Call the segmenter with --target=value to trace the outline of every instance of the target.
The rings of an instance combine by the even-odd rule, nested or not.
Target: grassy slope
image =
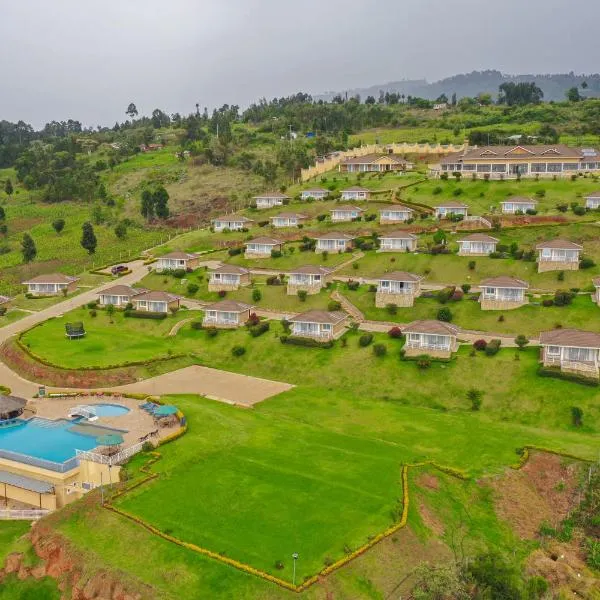
[[[594,331],[600,331],[600,310],[587,294],[575,298],[572,304],[567,307],[542,307],[539,298],[534,298],[533,303],[515,310],[503,311],[482,311],[478,302],[465,298],[461,301],[444,305],[452,311],[453,322],[463,328],[509,334],[524,334],[531,337],[539,335],[540,331],[556,328],[557,323],[564,327],[572,327]],[[438,310],[443,306],[434,298],[418,298],[412,308],[398,308],[396,314],[389,314],[388,309],[375,308],[375,293],[369,291],[368,286],[361,286],[357,291],[342,289],[342,293],[366,315],[366,319],[390,321],[404,323],[419,319],[436,319]]]

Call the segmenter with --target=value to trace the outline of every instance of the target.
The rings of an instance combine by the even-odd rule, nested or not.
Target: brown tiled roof
[[[204,310],[212,310],[226,312],[237,312],[239,313],[244,312],[253,308],[254,306],[232,300],[223,300],[206,306]]]
[[[143,289],[138,289],[125,285],[119,284],[112,287],[103,290],[98,292],[98,295],[105,295],[128,296],[133,296],[147,292],[149,290]]]
[[[34,283],[48,284],[59,283],[63,283],[67,284],[78,280],[78,277],[73,277],[65,275],[61,273],[55,273],[51,274],[42,274],[22,282],[23,284]]]
[[[330,232],[332,233],[328,233],[316,236],[312,239],[321,240],[343,240],[350,241],[354,239],[354,237],[348,234],[342,233]]]
[[[309,188],[301,191],[304,192],[314,192],[329,193],[329,190],[320,187],[317,187],[313,188]]]
[[[536,249],[542,249],[546,248],[555,249],[577,249],[581,250],[583,248],[582,246],[567,240],[558,239],[548,241],[539,243],[536,245]]]
[[[313,265],[302,265],[304,266],[297,267],[289,271],[290,274],[318,274],[325,275],[331,273],[333,269],[321,266]]]
[[[370,189],[359,186],[352,186],[341,190],[342,194],[344,192],[370,192]]]
[[[268,192],[270,193],[266,193],[258,195],[253,197],[254,199],[263,198],[269,198],[286,199],[290,198],[290,197],[280,192]]]
[[[226,216],[222,216],[214,218],[213,221],[230,221],[249,222],[253,222],[253,220],[248,218],[244,216],[234,215],[224,215]]]
[[[435,206],[433,207],[436,208],[468,208],[468,205],[462,203],[457,201],[451,200],[449,200]]]
[[[188,260],[198,258],[199,255],[193,253],[189,253],[178,251],[174,251],[158,257],[158,259],[164,258],[169,259],[184,260]]]
[[[276,245],[282,244],[282,241],[277,239],[265,236],[260,236],[245,242],[246,245],[251,244]]]
[[[248,269],[235,265],[228,264],[224,264],[219,267],[213,270],[212,269],[212,273],[228,274],[237,274],[241,275],[249,273]]]
[[[331,312],[319,310],[311,310],[295,316],[289,319],[290,322],[300,322],[323,323],[337,324],[347,318],[347,314],[341,311],[335,311]]]
[[[440,161],[444,164],[450,164],[466,160],[480,160],[521,158],[544,159],[551,158],[574,159],[578,160],[584,157],[580,148],[573,148],[563,144],[556,144],[554,145],[522,145],[500,146],[487,146],[476,148],[469,148],[458,153],[453,153]],[[512,151],[523,148],[526,153],[517,153]]]
[[[363,212],[366,210],[356,206],[340,206],[329,210],[331,211],[329,212],[352,212],[356,211]]]
[[[519,279],[507,276],[499,276],[496,277],[485,279],[480,282],[480,287],[516,288],[521,289],[526,289],[530,286],[527,282]]]
[[[593,348],[600,348],[600,333],[585,331],[577,329],[556,329],[549,331],[541,332],[540,337],[540,345],[552,345],[578,347]]]
[[[413,333],[419,333],[439,335],[445,335],[456,336],[459,330],[457,327],[449,323],[435,320],[418,320],[406,325],[403,329],[404,332]]]
[[[475,233],[462,238],[457,240],[458,242],[467,241],[492,242],[498,242],[498,239],[488,235],[480,233]]]
[[[417,282],[423,279],[423,276],[414,274],[408,272],[400,271],[396,271],[392,272],[386,273],[379,277],[379,281],[392,281],[413,282]]]
[[[416,240],[417,236],[411,233],[404,231],[395,231],[393,232],[387,232],[380,235],[380,239],[407,239]]]
[[[283,212],[269,218],[272,220],[276,218],[293,218],[295,217],[299,219],[306,219],[309,217],[308,216],[300,213],[290,212]]]
[[[538,201],[534,199],[520,196],[513,196],[515,197],[510,197],[500,203],[502,204],[506,203],[521,204],[537,204]]]
[[[370,164],[382,158],[390,158],[395,162],[399,164],[405,164],[408,162],[401,157],[393,154],[381,153],[372,153],[361,156],[348,158],[343,160],[341,164]]]
[[[147,301],[171,302],[175,300],[179,300],[180,296],[157,290],[147,291],[135,296],[133,300],[136,301],[142,300]]]
[[[596,192],[592,192],[586,195],[585,198],[592,198],[597,199],[595,198],[600,198],[600,191],[594,191]]]
[[[381,208],[379,211],[380,213],[384,211],[399,212],[414,212],[414,209],[411,208],[407,206],[405,206],[401,204],[397,204],[385,208]]]

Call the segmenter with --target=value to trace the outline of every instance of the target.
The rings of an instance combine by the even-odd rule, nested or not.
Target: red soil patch
[[[433,490],[439,490],[439,482],[438,478],[433,475],[427,473],[423,473],[418,477],[417,481],[417,485]]]
[[[424,503],[419,503],[419,514],[427,528],[431,530],[436,536],[440,537],[444,534],[445,530],[444,526],[442,522]]]
[[[496,506],[498,514],[510,523],[521,537],[527,539],[535,538],[542,523],[547,522],[556,527],[565,518],[576,503],[579,467],[576,463],[564,464],[560,456],[544,453],[532,453],[530,459],[524,468],[518,471],[509,471],[501,477],[494,480],[490,484],[496,493]]]

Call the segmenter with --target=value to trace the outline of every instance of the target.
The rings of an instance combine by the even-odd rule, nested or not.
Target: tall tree
[[[132,119],[138,115],[138,111],[136,106],[133,102],[128,105],[126,112],[127,115]]]
[[[81,246],[88,251],[89,255],[94,254],[97,246],[97,241],[92,224],[89,222],[85,222],[82,227],[82,231]]]
[[[127,226],[125,222],[124,221],[120,221],[115,227],[114,231],[117,238],[119,239],[123,239],[126,237],[127,233]]]
[[[169,210],[168,205],[169,195],[167,191],[163,186],[159,186],[154,192],[152,196],[154,203],[154,210],[157,217],[162,219],[166,219],[169,215]]]
[[[27,232],[23,236],[21,244],[21,249],[23,258],[23,262],[28,263],[32,261],[36,257],[37,253],[37,249],[34,241],[31,236]]]
[[[143,190],[141,197],[141,204],[140,211],[142,216],[148,221],[152,219],[154,215],[154,201],[152,193],[150,190]]]
[[[13,185],[10,179],[7,179],[5,183],[5,187],[4,188],[5,192],[8,196],[12,196],[12,195],[14,191]]]
[[[581,100],[582,98],[577,87],[573,86],[567,90],[565,94],[568,101],[571,102],[577,102]]]

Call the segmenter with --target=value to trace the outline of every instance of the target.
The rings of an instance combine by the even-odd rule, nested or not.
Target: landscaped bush
[[[430,357],[426,355],[421,355],[415,358],[417,359],[415,360],[416,364],[419,369],[423,370],[427,369],[431,367],[432,362]]]
[[[257,313],[250,313],[246,325],[250,327],[258,325],[260,322],[260,318],[255,314]]]
[[[87,308],[92,309],[93,309],[97,308],[98,304],[98,301],[92,301],[87,303]]]
[[[181,279],[186,276],[186,270],[184,269],[177,269],[170,271],[171,275],[176,278]]]
[[[526,210],[526,214],[532,216],[536,215],[538,211],[536,209],[532,209],[530,208]]]
[[[593,259],[586,257],[581,259],[579,265],[581,269],[586,269],[591,268],[595,266],[595,263]]]
[[[305,290],[299,290],[297,293],[297,294],[299,301],[304,302],[306,301],[308,294],[309,293]]]
[[[392,303],[388,303],[387,305],[386,303],[386,310],[388,314],[392,315],[396,315],[398,311],[398,308],[396,304]]]
[[[373,352],[375,356],[380,357],[385,356],[387,352],[387,348],[384,344],[378,343],[373,345]]]
[[[350,280],[347,283],[347,288],[350,290],[354,291],[358,289],[360,285],[360,284],[358,281]]]
[[[451,322],[453,317],[451,310],[447,307],[443,307],[438,310],[437,316],[437,320],[445,322]]]
[[[472,284],[463,284],[462,283],[461,288],[464,294],[467,294],[470,290],[472,286],[470,285]]]
[[[487,345],[485,349],[485,354],[488,356],[493,356],[497,354],[500,349],[501,344],[501,340],[497,339],[492,339]]]
[[[268,321],[263,321],[256,325],[248,327],[251,337],[258,337],[270,330],[270,325]]]
[[[368,291],[372,293],[378,292],[377,291],[377,285],[373,284],[371,284],[370,286],[369,284]]]
[[[255,302],[259,302],[262,298],[262,294],[260,290],[258,289],[254,289],[252,292],[252,301]]]
[[[482,403],[482,398],[483,392],[475,388],[470,388],[467,393],[467,398],[471,403],[471,411],[479,411]]]
[[[581,206],[576,206],[574,207],[573,208],[573,213],[578,216],[582,216],[586,214],[586,210],[585,207]]]
[[[190,327],[194,330],[201,330],[203,327],[202,321],[195,321],[191,323]]]
[[[318,222],[321,222],[325,220],[327,216],[327,214],[320,214],[316,217]]]
[[[548,367],[540,366],[538,370],[538,375],[544,377],[548,377],[560,379],[573,382],[592,387],[596,387],[599,385],[599,381],[595,378],[588,377],[574,373],[565,372],[560,370],[560,367]]]
[[[402,333],[400,328],[398,327],[392,327],[388,332],[389,337],[396,339],[400,338],[402,337]]]
[[[93,309],[89,311],[89,316],[93,318],[97,316],[97,311],[94,309]]]
[[[453,301],[459,301],[463,299],[464,293],[460,290],[455,289],[450,298]]]
[[[231,352],[233,356],[239,357],[245,354],[246,352],[246,347],[237,345],[232,348]]]
[[[450,286],[438,291],[436,295],[438,302],[442,304],[446,304],[451,298],[455,290],[455,286]]]
[[[271,258],[275,259],[280,258],[281,258],[282,254],[283,253],[279,250],[272,250],[271,253]]]
[[[219,290],[217,293],[219,298],[223,298],[226,297],[227,291],[225,290]]]
[[[283,335],[280,338],[281,343],[301,346],[328,349],[332,348],[334,344],[332,340],[324,341],[324,342],[309,338],[300,337]]]
[[[556,205],[556,209],[560,212],[567,212],[568,208],[568,205],[565,203],[560,203]]]
[[[576,427],[581,427],[583,423],[583,411],[580,407],[574,406],[571,409],[572,424]]]
[[[328,304],[328,311],[332,312],[339,311],[340,311],[342,307],[340,301],[330,300]]]
[[[280,276],[274,275],[273,276],[269,276],[266,280],[266,284],[272,286],[278,286],[283,284],[283,280]]]
[[[229,248],[228,251],[229,256],[233,256],[240,255],[242,252],[242,248],[240,247],[232,247],[234,248]]]
[[[468,269],[471,270],[475,270],[476,266],[476,261],[472,260],[468,262]]]
[[[124,316],[127,317],[156,320],[162,320],[168,317],[166,313],[160,313],[144,311],[126,310],[124,312]]]
[[[564,290],[559,290],[555,292],[554,301],[554,305],[559,306],[566,306],[572,303],[572,301],[575,296],[576,295],[572,292]]]
[[[210,327],[206,328],[206,333],[207,337],[212,338],[216,337],[217,336],[219,332],[218,328],[214,327]]]
[[[547,298],[542,300],[542,306],[546,307],[550,307],[554,305],[554,300],[550,298]]]
[[[193,295],[197,293],[198,292],[200,288],[198,284],[194,283],[189,283],[187,286],[187,292],[189,295]]]
[[[473,344],[474,349],[478,351],[483,351],[486,349],[487,345],[487,341],[483,339],[478,339],[480,340],[476,340]]]
[[[372,333],[364,333],[359,339],[359,346],[364,347],[365,347],[371,344],[373,340],[373,336],[374,337]]]

